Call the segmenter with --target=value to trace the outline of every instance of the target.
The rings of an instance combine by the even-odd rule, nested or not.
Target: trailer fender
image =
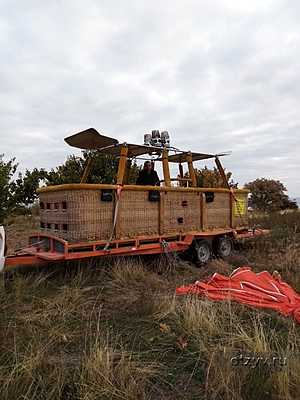
[[[0,272],[4,269],[5,261],[5,231],[3,226],[0,226]]]

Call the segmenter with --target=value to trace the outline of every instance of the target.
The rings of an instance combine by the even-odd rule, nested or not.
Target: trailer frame
[[[215,229],[215,230],[200,232],[190,232],[185,234],[156,236],[141,236],[133,239],[115,240],[108,242],[103,240],[99,241],[75,243],[70,243],[58,237],[40,232],[38,232],[29,236],[29,246],[20,250],[12,255],[4,256],[4,264],[2,270],[7,271],[16,267],[37,266],[68,261],[76,261],[113,256],[125,256],[148,255],[171,253],[181,253],[191,249],[194,243],[200,240],[204,240],[211,242],[216,239],[226,236],[231,238],[236,241],[258,237],[269,234],[269,230],[255,229],[247,230],[245,229],[237,231],[233,229]]]

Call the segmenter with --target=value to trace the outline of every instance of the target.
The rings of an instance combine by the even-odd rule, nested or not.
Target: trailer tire
[[[222,258],[224,258],[228,257],[232,254],[233,248],[233,239],[228,236],[222,236],[216,239],[215,249],[216,255]]]
[[[200,240],[196,240],[194,243],[194,248],[193,246],[194,254],[194,260],[196,264],[200,266],[206,264],[211,258],[212,254],[212,250],[211,245],[207,240],[202,239]]]

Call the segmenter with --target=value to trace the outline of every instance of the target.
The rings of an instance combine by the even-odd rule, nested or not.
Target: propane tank
[[[161,140],[159,130],[152,130],[152,135],[151,142],[152,146],[159,147],[161,146]]]
[[[170,147],[170,137],[168,131],[162,131],[161,134],[161,142],[163,147]]]
[[[145,134],[144,137],[144,145],[146,145],[150,146],[151,144],[151,138],[152,138],[151,134]]]

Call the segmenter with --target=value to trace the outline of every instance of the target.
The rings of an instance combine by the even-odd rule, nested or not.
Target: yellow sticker
[[[247,210],[246,206],[247,208],[246,200],[245,198],[237,197],[234,201],[234,215],[237,216],[245,215]]]

